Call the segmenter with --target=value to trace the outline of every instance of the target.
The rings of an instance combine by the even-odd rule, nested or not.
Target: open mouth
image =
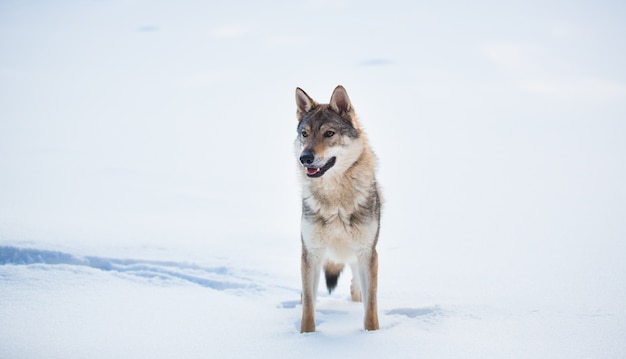
[[[336,158],[337,157],[332,157],[324,166],[320,168],[314,167],[306,167],[306,173],[308,177],[315,178],[320,177],[329,169],[335,164]]]

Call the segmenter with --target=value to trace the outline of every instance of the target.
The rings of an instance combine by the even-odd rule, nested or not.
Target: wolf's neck
[[[312,195],[320,205],[333,207],[340,206],[354,206],[367,199],[371,190],[375,183],[376,158],[370,149],[366,147],[356,161],[345,171],[341,173],[336,173],[331,176],[326,175],[319,178],[312,179],[306,178],[304,185],[304,192],[305,198]]]

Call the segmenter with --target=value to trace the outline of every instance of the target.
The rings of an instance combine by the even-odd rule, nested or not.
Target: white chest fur
[[[337,183],[329,187],[329,183],[325,183],[324,192],[314,186],[305,185],[303,189],[304,200],[303,204],[304,210],[302,221],[302,238],[307,249],[315,252],[320,256],[339,262],[354,262],[360,251],[370,249],[376,240],[378,228],[378,218],[373,211],[366,211],[362,209],[373,208],[377,205],[368,202],[378,201],[378,196],[371,192],[376,188],[370,184],[352,182],[349,187]]]

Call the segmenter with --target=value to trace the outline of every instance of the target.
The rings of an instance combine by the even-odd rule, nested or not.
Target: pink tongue
[[[320,169],[318,168],[313,168],[307,167],[306,170],[308,175],[313,175],[320,171]]]

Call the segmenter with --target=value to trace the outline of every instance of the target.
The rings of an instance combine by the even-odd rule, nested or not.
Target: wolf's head
[[[333,92],[329,104],[318,104],[301,89],[296,88],[296,97],[298,125],[298,136],[296,142],[299,161],[303,168],[304,173],[311,178],[318,178],[328,172],[328,175],[342,173],[351,166],[359,157],[363,149],[362,134],[354,111],[346,90],[341,86],[337,86]]]

